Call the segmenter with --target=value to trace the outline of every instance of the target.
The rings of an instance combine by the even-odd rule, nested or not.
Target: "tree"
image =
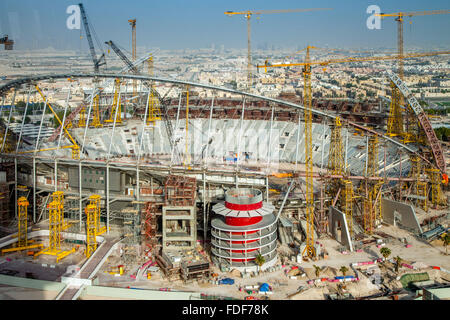
[[[315,265],[313,265],[313,266],[315,270],[315,274],[317,278],[319,278],[321,270],[321,268],[319,266]]]
[[[26,116],[25,119],[25,124],[27,124],[31,122],[31,118],[28,116]]]
[[[403,259],[399,256],[398,256],[394,258],[396,262],[395,267],[395,272],[399,272],[398,271],[403,261]]]
[[[391,250],[390,249],[386,247],[382,247],[380,250],[380,254],[387,260],[387,259],[390,255],[391,254]]]
[[[259,268],[260,269],[265,262],[265,258],[260,254],[258,254],[255,259],[255,261]],[[259,270],[258,271],[259,273]]]
[[[339,271],[343,274],[344,278],[346,274],[349,270],[346,266],[342,266]]]
[[[446,251],[446,255],[448,255],[448,253],[447,248],[450,243],[450,234],[447,233],[442,236],[443,243],[443,247],[444,246]]]

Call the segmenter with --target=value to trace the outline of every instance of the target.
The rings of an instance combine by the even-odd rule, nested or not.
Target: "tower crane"
[[[133,62],[136,61],[136,19],[129,19],[128,21],[130,24],[132,28],[132,60]],[[136,95],[136,80],[133,80],[133,97],[137,96]]]
[[[303,95],[305,126],[305,156],[306,178],[306,246],[302,254],[312,258],[316,256],[314,245],[314,209],[313,186],[313,170],[312,147],[312,112],[311,67],[314,65],[325,66],[336,63],[357,62],[372,61],[393,60],[420,57],[432,56],[442,54],[450,54],[450,51],[431,52],[427,53],[409,54],[398,56],[363,57],[355,58],[350,57],[344,58],[333,59],[322,61],[310,61],[310,49],[314,49],[317,47],[307,46],[305,59],[305,63],[273,64],[269,64],[266,60],[264,65],[260,66],[258,64],[257,68],[264,68],[267,73],[267,68],[299,66],[303,66],[304,88]]]
[[[88,21],[86,13],[84,7],[82,3],[79,3],[80,11],[82,18],[85,31],[89,46],[92,60],[93,60],[94,66],[94,72],[97,73],[99,72],[99,67],[106,64],[105,58],[105,54],[103,53],[98,59],[97,57],[92,39]]]
[[[252,86],[252,78],[251,67],[252,63],[251,58],[251,44],[250,29],[251,31],[250,20],[252,15],[271,14],[280,13],[303,12],[317,11],[322,10],[331,10],[331,8],[314,8],[310,9],[295,9],[273,10],[265,10],[251,11],[249,10],[240,12],[228,11],[225,12],[225,15],[231,16],[236,15],[244,15],[247,20],[247,40],[248,44],[247,63],[247,88],[249,91]]]
[[[413,111],[406,107],[407,116],[406,117],[407,128],[405,133],[403,130],[403,123],[400,106],[404,104],[403,98],[398,89],[392,84],[393,97],[390,108],[390,112],[387,135],[391,136],[404,135],[404,143],[413,142],[417,140],[413,131],[412,123],[410,123],[413,116]],[[398,63],[398,73],[401,80],[404,80],[404,63],[402,58],[404,53],[403,30],[404,17],[409,17],[442,14],[446,14],[450,13],[450,10],[433,10],[431,11],[405,12],[375,14],[375,16],[381,17],[382,19],[388,17],[394,17],[397,22],[397,38],[398,54],[399,58]],[[395,98],[399,96],[399,100]]]
[[[404,46],[403,45],[403,25],[404,17],[422,16],[427,15],[446,14],[450,13],[450,10],[434,10],[430,11],[409,12],[385,13],[376,14],[374,15],[382,18],[389,17],[395,17],[395,19],[398,23],[397,36],[398,54],[399,58],[398,65],[399,68],[398,73],[401,80],[404,80],[404,64],[402,59]]]

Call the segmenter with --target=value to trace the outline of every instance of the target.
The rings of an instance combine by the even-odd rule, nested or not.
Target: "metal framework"
[[[195,206],[196,184],[196,179],[184,176],[171,175],[166,178],[164,189],[164,195],[165,205],[174,206]]]
[[[94,252],[97,248],[97,243],[96,239],[97,233],[97,206],[90,204],[85,207],[86,221],[86,247],[85,254],[88,259]]]
[[[341,207],[341,209],[345,215],[349,232],[351,237],[353,237],[353,214],[352,210],[353,206],[353,186],[352,181],[348,180],[343,180],[342,182],[341,197],[340,201]]]
[[[105,227],[101,227],[101,219],[100,221],[101,215],[101,206],[100,204],[101,200],[101,196],[97,194],[94,194],[89,197],[89,205],[94,206],[95,206],[96,210],[95,212],[96,226],[96,235],[100,235],[106,232],[107,230],[106,225]]]
[[[431,201],[434,207],[436,208],[443,203],[442,188],[441,189],[442,181],[441,176],[439,170],[434,168],[431,168],[427,170],[427,171],[430,177],[431,183]]]
[[[121,107],[121,103],[119,95],[120,88],[120,84],[121,82],[119,78],[116,78],[115,81],[114,90],[113,103],[111,107],[110,117],[103,122],[111,123],[115,122],[116,123],[122,123],[121,112],[122,114]],[[115,119],[116,112],[117,114],[116,118]]]
[[[144,207],[141,212],[142,216],[142,233],[144,236],[142,241],[144,248],[143,247],[144,253],[148,258],[153,258],[156,253],[157,243],[158,245],[157,236],[157,214],[161,214],[162,211],[161,206],[162,205],[155,202],[146,202]]]
[[[29,204],[28,200],[24,197],[20,197],[17,202],[18,210],[18,229],[17,238],[18,240],[16,248],[3,249],[2,252],[3,253],[26,250],[29,249],[38,248],[38,247],[42,248],[43,246],[42,244],[38,244],[30,245],[27,236],[27,232],[28,232],[27,228],[28,216],[27,211]]]
[[[309,51],[309,47],[307,47],[305,62],[306,64],[303,69],[304,83],[304,102],[305,106],[304,115],[305,129],[304,127],[305,137],[305,148],[306,188],[306,246],[302,255],[305,255],[311,258],[316,256],[314,244],[314,202],[313,177],[312,138],[312,116],[311,69]]]
[[[424,174],[422,164],[420,158],[415,156],[411,156],[411,160],[412,166],[410,176],[415,179],[412,183],[412,190],[415,191],[415,195],[417,198],[417,203],[424,211],[428,211],[427,204],[427,183],[422,180],[422,175]]]
[[[100,97],[98,93],[94,98],[93,101],[93,119],[91,125],[94,127],[98,128],[103,126],[101,122],[100,116],[99,103]]]
[[[49,213],[49,246],[43,250],[35,254],[34,257],[35,258],[42,254],[56,256],[56,262],[60,262],[59,261],[75,251],[75,247],[70,250],[64,251],[61,248],[61,238],[62,224],[63,220],[61,216],[61,206],[60,202],[54,200],[48,205]]]
[[[400,105],[401,94],[399,90],[391,80],[390,84],[391,90],[391,100],[389,113],[387,125],[387,135],[391,137],[400,136],[404,135],[403,128],[403,122],[402,111]],[[400,61],[404,61],[401,58]]]
[[[159,99],[155,96],[154,91],[155,93],[153,82],[151,82],[150,87],[148,103],[148,110],[147,125],[151,125],[154,126],[156,121],[157,120],[161,120],[161,111],[159,107]],[[153,57],[154,56],[150,55],[147,61],[148,65],[148,72],[149,76],[153,76]]]
[[[364,227],[365,233],[372,234],[376,225],[376,221],[378,218],[381,222],[382,215],[381,208],[381,198],[379,194],[384,181],[370,181],[366,179],[364,184],[360,185],[364,188],[363,193],[365,196],[363,201]],[[374,136],[367,137],[368,138],[366,172],[366,177],[378,177],[378,137]]]

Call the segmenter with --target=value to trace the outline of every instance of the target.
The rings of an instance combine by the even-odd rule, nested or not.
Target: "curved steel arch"
[[[297,109],[306,109],[303,105],[296,104],[286,101],[231,89],[223,87],[219,87],[210,85],[181,80],[144,76],[146,75],[119,74],[101,73],[65,73],[61,74],[48,74],[26,77],[10,81],[0,87],[0,96],[2,95],[12,88],[20,86],[24,84],[40,81],[55,79],[74,78],[119,78],[135,80],[150,81],[165,83],[169,83],[181,85],[187,85],[212,90],[220,91],[263,100],[283,105]],[[400,142],[382,134],[350,121],[343,119],[340,120],[352,126],[378,136],[385,140],[390,142],[405,150],[418,156],[433,167],[438,167],[413,149],[405,145]],[[335,120],[336,116],[313,108],[312,113]]]
[[[446,164],[443,152],[441,146],[441,144],[437,138],[437,137],[426,114],[417,100],[410,90],[402,80],[396,75],[390,72],[386,72],[391,80],[398,88],[406,99],[409,104],[414,112],[427,136],[428,142],[432,150],[437,167],[441,170],[441,173],[446,173]]]

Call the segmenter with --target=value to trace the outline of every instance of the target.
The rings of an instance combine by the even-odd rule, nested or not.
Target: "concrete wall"
[[[171,292],[155,290],[137,289],[118,288],[114,287],[92,286],[86,286],[80,296],[81,299],[99,299],[99,297],[111,298],[116,299],[124,299],[129,300],[133,299],[144,300],[196,300],[200,299],[200,293],[192,292]]]
[[[389,224],[394,225],[408,229],[421,234],[422,230],[420,224],[417,219],[415,212],[414,207],[408,204],[382,198],[382,209],[383,221]]]
[[[352,252],[353,248],[351,239],[345,216],[346,215],[336,208],[331,206],[329,208],[329,231],[334,239],[335,239],[343,245],[347,247],[348,250]],[[339,240],[338,229],[338,223],[341,227],[341,235]]]
[[[105,183],[106,179],[106,173],[105,169],[97,168],[86,168],[82,167],[82,185],[83,189],[87,188],[92,189],[97,189],[102,190],[106,189]],[[123,191],[124,183],[124,179],[121,178],[121,174],[119,171],[111,170],[109,172],[109,179],[110,177],[109,185],[110,191],[119,192]],[[79,182],[78,167],[69,167],[68,171],[69,173],[69,187],[74,188],[79,188]]]
[[[5,285],[25,288],[29,288],[44,291],[51,291],[60,292],[65,288],[66,284],[58,282],[46,281],[42,280],[32,279],[17,277],[9,276],[0,274],[0,284]]]

